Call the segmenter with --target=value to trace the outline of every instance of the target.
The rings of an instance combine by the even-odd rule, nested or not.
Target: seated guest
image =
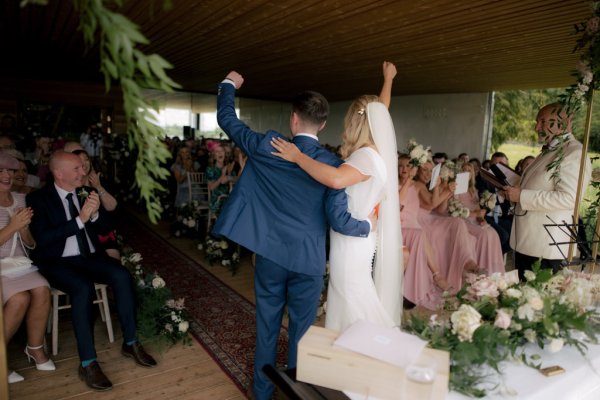
[[[50,294],[48,282],[37,272],[25,272],[20,274],[0,276],[3,299],[4,327],[5,343],[9,342],[25,318],[27,330],[27,345],[24,351],[29,361],[33,361],[36,365],[36,369],[45,371],[56,370],[53,362],[44,352],[44,338],[50,307]],[[11,188],[14,172],[18,167],[17,159],[4,153],[0,153],[0,258],[25,255],[24,247],[31,248],[35,247],[35,242],[29,230],[29,226],[33,212],[25,206],[25,195],[18,193],[11,193]],[[25,378],[13,371],[8,375],[8,383],[20,382]]]
[[[464,206],[468,208],[470,212],[469,217],[465,219],[467,222],[467,228],[470,234],[476,238],[476,258],[480,272],[485,272],[488,276],[495,272],[505,272],[504,263],[499,236],[496,232],[485,220],[486,210],[481,208],[479,204],[479,197],[475,185],[475,176],[473,167],[469,162],[462,166],[462,172],[469,172],[469,187],[467,192],[460,194],[456,196]]]
[[[184,146],[178,150],[175,162],[171,167],[171,171],[177,184],[177,190],[175,200],[175,205],[177,208],[181,207],[187,203],[189,199],[189,188],[187,176],[188,172],[194,172],[196,171],[189,148]]]
[[[435,165],[442,163],[443,163],[448,160],[448,157],[446,153],[440,152],[438,152],[434,154],[433,153],[432,160]]]
[[[470,158],[468,154],[466,153],[462,153],[458,155],[457,160],[459,162],[464,163],[468,163],[470,160]]]
[[[234,180],[234,176],[232,172],[233,163],[226,164],[226,155],[225,150],[221,145],[217,145],[211,150],[212,164],[206,169],[206,177],[208,184],[208,188],[210,192],[210,201],[209,205],[211,212],[218,216],[230,190],[230,183]]]
[[[74,150],[72,153],[79,156],[83,164],[83,169],[86,174],[82,179],[82,186],[87,186],[96,190],[101,201],[101,205],[106,211],[110,212],[115,210],[117,206],[117,201],[102,185],[100,179],[101,173],[96,173],[92,166],[90,158],[85,150]],[[101,245],[108,255],[120,261],[120,251],[112,221],[108,220],[106,232],[98,232]]]
[[[523,175],[524,172],[527,167],[532,164],[536,157],[529,155],[518,161],[518,162],[515,168],[515,172],[520,175]]]
[[[411,159],[409,155],[401,154],[398,162],[399,174],[399,182],[400,214],[403,243],[409,251],[404,265],[405,271],[403,284],[404,288],[404,297],[414,304],[434,310],[441,302],[441,291],[448,289],[447,283],[440,273],[430,242],[418,221],[419,200],[413,179],[418,168],[411,164]]]
[[[449,184],[438,178],[438,182],[431,192],[427,188],[431,179],[433,165],[429,160],[418,168],[414,181],[414,186],[418,193],[420,206],[418,216],[418,220],[428,238],[430,243],[435,243],[434,251],[440,272],[447,282],[451,292],[456,293],[462,286],[462,276],[464,270],[471,271],[477,271],[474,238],[469,234],[464,219],[449,217],[446,212],[444,215],[431,211],[453,195],[455,184]]]
[[[27,165],[25,161],[17,158],[18,164],[18,168],[15,170],[13,180],[11,191],[23,194],[27,194],[33,190],[34,188],[28,185],[28,170]]]
[[[84,199],[76,194],[76,189],[80,187],[85,173],[80,157],[74,154],[58,151],[53,154],[50,160],[50,169],[55,182],[27,195],[27,202],[34,212],[30,227],[37,244],[31,254],[36,265],[52,286],[64,292],[70,296],[72,307],[72,320],[80,359],[79,376],[91,388],[98,391],[110,390],[113,385],[104,374],[97,361],[93,333],[93,301],[95,297],[94,283],[101,283],[109,285],[113,291],[124,340],[121,351],[123,355],[134,359],[137,364],[146,367],[155,367],[156,361],[146,353],[136,338],[136,326],[135,295],[132,277],[122,265],[103,251],[95,251],[100,248],[96,231],[103,223],[105,218],[98,193],[92,192]]]

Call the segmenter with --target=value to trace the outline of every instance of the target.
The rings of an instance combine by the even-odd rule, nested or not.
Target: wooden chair
[[[56,356],[58,352],[58,312],[61,310],[71,308],[71,306],[67,294],[55,288],[51,288],[52,304],[52,318],[49,322],[48,331],[52,331],[52,355]],[[101,317],[106,324],[109,342],[114,343],[114,335],[107,294],[107,285],[95,283],[95,288],[97,299],[93,301],[94,304],[98,304]],[[64,305],[60,305],[60,296],[65,296],[66,300]]]

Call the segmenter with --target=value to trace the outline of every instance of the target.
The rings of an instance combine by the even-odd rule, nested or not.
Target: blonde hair
[[[343,143],[340,152],[342,159],[346,158],[355,151],[360,148],[368,146],[375,146],[369,124],[367,113],[367,104],[379,101],[378,96],[372,95],[362,95],[353,102],[348,110],[344,120],[344,131],[342,135],[342,139]]]

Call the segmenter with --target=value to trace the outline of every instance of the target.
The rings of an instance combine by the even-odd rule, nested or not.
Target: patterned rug
[[[202,266],[172,246],[132,215],[119,229],[130,246],[143,257],[143,266],[146,271],[155,271],[164,279],[176,298],[184,297],[186,306],[192,318],[190,330],[193,335],[232,380],[243,392],[247,392],[251,385],[255,345],[255,306],[224,283],[215,277]],[[285,363],[287,351],[287,331],[282,327],[279,343],[278,366]]]

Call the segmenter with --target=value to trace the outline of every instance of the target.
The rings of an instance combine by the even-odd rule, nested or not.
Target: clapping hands
[[[17,209],[15,214],[11,217],[10,224],[14,224],[13,225],[17,231],[27,227],[30,223],[33,215],[33,210],[29,207],[21,208]]]
[[[97,213],[100,206],[100,200],[99,196],[97,192],[93,191],[87,196],[86,200],[81,209],[79,217],[80,217],[82,223],[86,223]]]

